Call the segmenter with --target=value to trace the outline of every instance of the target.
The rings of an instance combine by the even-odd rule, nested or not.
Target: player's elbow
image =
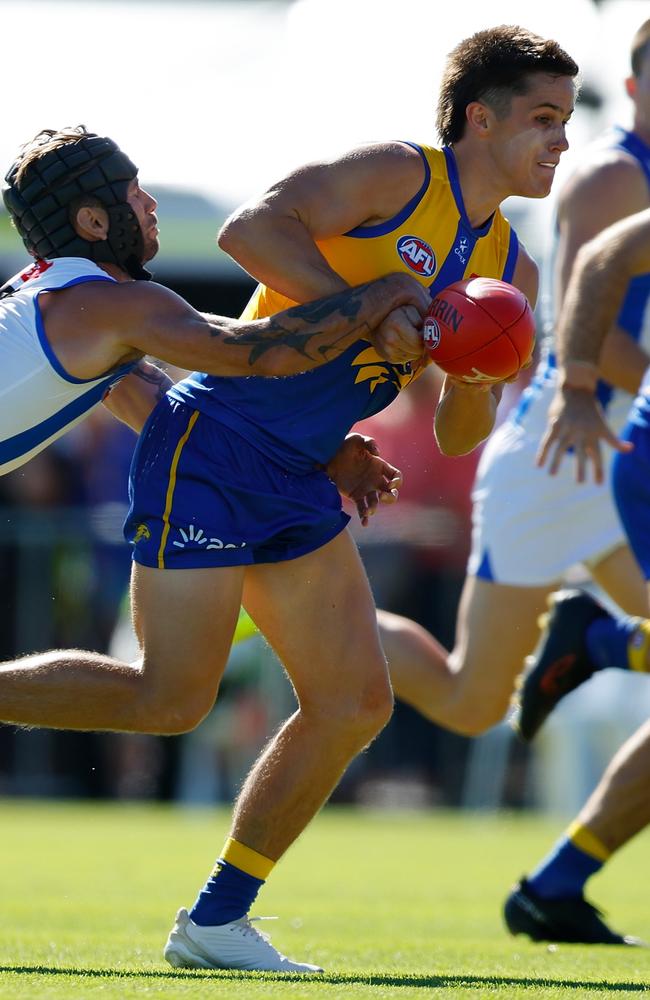
[[[469,454],[484,440],[487,435],[482,435],[474,433],[466,434],[460,434],[447,428],[440,428],[436,426],[434,429],[434,434],[436,442],[441,453],[447,457],[459,457]]]
[[[494,427],[496,410],[487,410],[467,415],[449,411],[443,406],[437,411],[434,423],[434,435],[441,453],[449,457],[458,457],[470,453],[488,437]]]
[[[217,235],[217,244],[220,249],[232,257],[233,259],[238,260],[240,255],[245,251],[248,243],[247,236],[247,227],[241,216],[234,212],[223,224]]]
[[[460,457],[471,453],[482,441],[476,441],[469,444],[467,442],[449,441],[439,438],[436,434],[436,439],[440,452],[447,457]]]

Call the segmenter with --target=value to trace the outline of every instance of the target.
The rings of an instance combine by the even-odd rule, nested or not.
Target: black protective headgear
[[[5,205],[29,253],[37,258],[84,257],[99,263],[115,263],[134,279],[147,279],[152,276],[143,266],[144,246],[143,235],[135,214],[127,202],[128,185],[137,175],[137,168],[110,138],[97,136],[80,127],[78,139],[72,139],[31,161],[18,179],[23,153],[7,172],[2,194]],[[85,195],[97,199],[108,213],[109,226],[107,239],[94,242],[80,238],[72,224],[72,216]],[[46,144],[56,133],[45,129],[36,139]]]

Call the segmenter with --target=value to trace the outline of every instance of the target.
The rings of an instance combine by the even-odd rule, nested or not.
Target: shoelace
[[[249,934],[261,939],[267,943],[270,941],[270,935],[252,926],[252,923],[267,920],[277,920],[278,916],[257,916],[251,917],[245,916],[240,924],[244,936],[249,935]]]

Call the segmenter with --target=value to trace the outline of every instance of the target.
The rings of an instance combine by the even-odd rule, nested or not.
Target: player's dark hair
[[[650,19],[645,21],[637,31],[634,36],[631,47],[631,64],[632,74],[636,77],[640,76],[643,62],[650,46]]]
[[[553,40],[543,38],[519,26],[513,25],[503,25],[478,32],[459,43],[447,57],[438,102],[436,122],[439,135],[445,146],[462,139],[465,130],[467,105],[473,101],[485,101],[500,118],[508,114],[512,96],[526,94],[532,74],[543,73],[558,76],[575,77],[579,71],[578,64]]]

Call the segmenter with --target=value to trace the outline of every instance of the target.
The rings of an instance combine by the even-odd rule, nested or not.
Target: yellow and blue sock
[[[275,862],[229,837],[206,883],[200,892],[190,914],[191,919],[198,925],[209,926],[224,924],[240,918],[247,914],[263,884],[274,866]]]
[[[555,899],[581,896],[587,879],[600,870],[609,857],[611,853],[597,836],[582,824],[575,821],[527,880],[534,893],[543,899]]]
[[[646,660],[650,642],[650,621],[641,618],[621,615],[616,617],[608,615],[596,619],[587,628],[585,638],[588,652],[597,670],[615,667],[641,672],[647,672]]]

